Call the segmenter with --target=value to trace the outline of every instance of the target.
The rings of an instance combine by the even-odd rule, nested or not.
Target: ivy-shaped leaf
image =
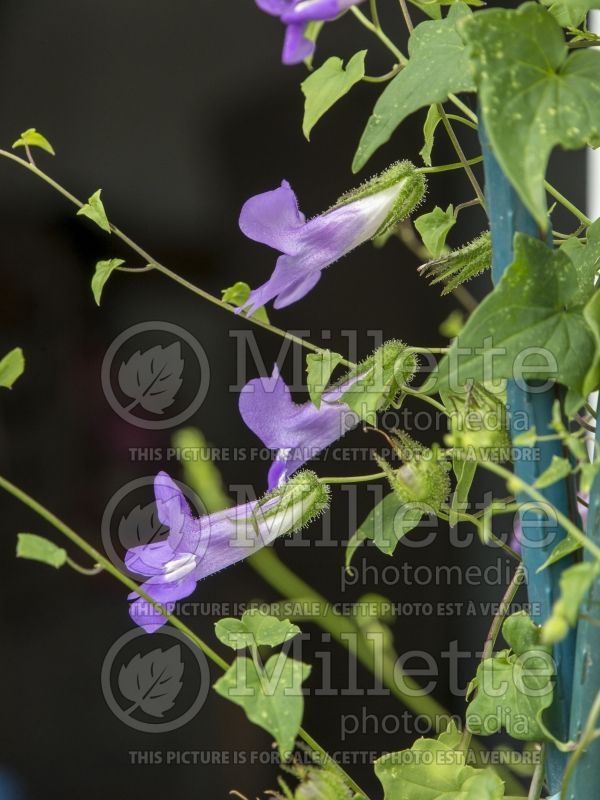
[[[501,800],[504,796],[504,784],[491,768],[479,769],[465,764],[465,754],[458,748],[461,736],[452,731],[435,739],[419,738],[410,749],[388,754],[375,761],[375,772],[384,789],[384,800],[472,800]]]
[[[418,217],[414,222],[416,228],[420,234],[423,242],[433,257],[441,256],[445,250],[445,244],[447,236],[456,223],[456,219],[453,205],[449,205],[445,211],[441,208],[437,206],[431,211]]]
[[[67,559],[67,555],[66,551],[47,539],[38,535],[30,533],[18,533],[16,553],[17,557],[38,561],[46,564],[55,568],[59,568],[65,564]]]
[[[570,149],[580,148],[600,134],[600,54],[591,50],[579,50],[569,54],[561,28],[549,12],[538,4],[526,3],[516,10],[494,9],[479,12],[466,21],[461,30],[469,45],[479,91],[481,113],[495,154],[502,168],[524,202],[542,228],[547,228],[546,199],[543,181],[550,152],[557,145]]]
[[[474,90],[473,82],[469,68],[469,61],[464,43],[456,30],[457,23],[472,13],[465,5],[460,3],[451,7],[448,17],[437,21],[426,21],[418,25],[411,34],[408,47],[409,61],[389,84],[380,96],[361,138],[352,166],[353,172],[358,172],[378,148],[388,141],[395,130],[406,117],[421,108],[447,100],[449,94]]]
[[[260,673],[252,660],[244,657],[238,657],[224,675],[220,677],[214,685],[214,689],[222,696],[230,700],[243,708],[248,719],[269,732],[276,739],[282,758],[287,758],[293,749],[303,716],[304,702],[302,691],[302,684],[310,674],[310,666],[298,661],[287,658],[282,652],[270,657]]]
[[[595,388],[596,378],[593,368],[599,347],[586,316],[584,307],[571,303],[577,288],[576,269],[566,253],[550,250],[543,242],[519,233],[515,237],[514,260],[492,292],[486,297],[470,317],[466,325],[438,366],[437,387],[442,390],[451,385],[463,386],[472,381],[496,380],[506,378],[555,379],[584,396]],[[589,304],[600,311],[596,294]],[[492,362],[489,358],[490,347],[498,348]],[[436,384],[435,374],[427,389]],[[555,366],[549,357],[554,356]]]
[[[7,353],[0,361],[0,387],[11,388],[17,379],[23,374],[25,367],[25,361],[23,351],[20,347],[17,347]]]
[[[101,300],[102,292],[105,285],[113,271],[125,263],[123,259],[116,258],[97,262],[94,274],[91,281],[92,292],[96,303],[99,307]]]
[[[231,618],[224,618],[215,623],[215,634],[222,643],[235,650],[264,646],[275,647],[284,643],[300,633],[300,628],[287,619],[281,620],[256,608],[251,608],[244,612],[241,619]]]
[[[407,503],[392,492],[371,510],[363,522],[350,539],[346,551],[346,568],[348,568],[358,546],[364,541],[368,539],[372,540],[377,548],[386,555],[392,555],[400,539],[418,525],[424,513],[422,505]]]
[[[243,307],[247,300],[251,292],[250,286],[246,282],[238,281],[233,285],[221,291],[223,300],[237,307]],[[250,317],[264,322],[269,324],[269,319],[265,308],[261,305]],[[247,316],[246,312],[242,310],[242,315]]]
[[[364,63],[367,50],[361,50],[351,57],[345,69],[341,58],[331,57],[301,83],[301,88],[305,98],[303,129],[304,136],[309,140],[311,131],[320,118],[340,99],[347,94],[354,85],[362,80],[365,74],[365,67]]]
[[[320,408],[322,394],[327,387],[330,378],[337,365],[343,361],[343,356],[333,351],[326,350],[319,353],[312,353],[307,355],[307,389],[310,397],[316,408]]]
[[[18,147],[37,147],[55,156],[55,152],[49,141],[40,133],[35,128],[31,128],[21,133],[20,137],[13,143],[12,148],[15,149]]]
[[[88,202],[78,210],[77,215],[85,216],[90,219],[106,232],[111,233],[110,225],[101,198],[101,189],[98,189],[93,195],[89,197]]]
[[[470,731],[477,735],[491,735],[504,728],[512,738],[524,741],[541,741],[546,737],[538,719],[543,711],[551,705],[553,696],[554,664],[547,647],[541,643],[541,631],[522,611],[504,621],[502,633],[512,649],[499,651],[489,658],[484,659],[479,666],[472,686],[478,692],[466,710],[466,722]]]

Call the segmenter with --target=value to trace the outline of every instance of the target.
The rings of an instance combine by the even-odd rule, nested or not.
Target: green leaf
[[[568,459],[553,455],[551,463],[537,479],[534,484],[535,488],[540,489],[545,488],[568,476],[572,470],[572,466]]]
[[[465,316],[464,312],[458,309],[454,309],[440,324],[438,328],[440,334],[449,339],[455,338],[461,331],[464,327],[465,323]]]
[[[468,705],[466,713],[466,722],[469,729],[474,735],[491,735],[503,728],[515,739],[526,741],[539,741],[546,738],[537,718],[552,702],[554,670],[551,655],[538,647],[520,654],[512,653],[508,650],[500,651],[490,658],[484,659],[478,668],[475,680],[476,696]]]
[[[597,389],[600,383],[600,290],[598,290],[585,306],[583,310],[583,315],[593,335],[595,348],[593,358],[585,377],[582,389],[579,393],[585,397],[593,391]],[[571,403],[571,408],[566,407],[567,413],[574,412],[583,405],[583,397],[582,397]]]
[[[112,272],[120,266],[125,263],[123,259],[115,258],[116,259],[104,260],[97,262],[94,275],[91,282],[91,287],[96,304],[99,306],[101,301],[102,291]]]
[[[464,44],[456,30],[457,23],[472,13],[463,3],[452,6],[447,18],[436,21],[426,21],[418,25],[411,34],[408,47],[409,61],[389,84],[380,96],[361,138],[352,166],[353,172],[358,172],[378,148],[388,141],[395,130],[406,117],[421,108],[447,100],[448,94],[473,90],[473,81],[470,75],[469,62]]]
[[[587,561],[568,567],[562,571],[559,582],[560,594],[553,606],[551,615],[542,627],[542,641],[552,645],[566,636],[570,627],[576,627],[580,607],[589,591],[593,582],[600,572],[600,563]]]
[[[580,240],[574,237],[567,239],[560,249],[568,255],[575,267],[577,275],[577,283],[578,289],[572,299],[572,303],[587,303],[595,292],[595,280],[600,269],[600,220],[596,220],[587,230],[586,235],[587,240],[585,244]]]
[[[348,543],[346,551],[346,567],[348,568],[355,551],[362,542],[368,539],[372,540],[377,548],[387,555],[392,555],[400,539],[418,525],[424,513],[423,506],[419,504],[407,503],[399,498],[395,493],[391,492],[371,510],[363,522],[353,535]]]
[[[32,533],[19,533],[18,536],[16,553],[17,557],[38,561],[46,564],[55,568],[59,568],[65,564],[67,559],[67,555],[66,551],[45,538]]]
[[[579,26],[584,20],[589,10],[600,8],[600,0],[540,0],[541,4],[547,7],[549,11],[561,27],[566,28]]]
[[[55,152],[49,141],[40,133],[35,128],[31,128],[21,133],[20,138],[15,141],[12,146],[12,150],[18,147],[38,147],[55,156]]]
[[[233,285],[221,291],[222,299],[226,302],[239,307],[243,307],[247,300],[251,292],[250,286],[246,282],[238,281]],[[265,307],[260,307],[249,317],[269,323],[269,319]],[[242,315],[247,316],[246,312],[242,310]]]
[[[364,63],[367,50],[361,50],[350,59],[345,69],[341,58],[331,57],[300,84],[305,98],[305,103],[303,125],[303,133],[308,141],[312,129],[317,122],[337,101],[347,94],[354,85],[362,80],[365,74],[365,67]]]
[[[20,347],[17,347],[7,353],[0,361],[0,387],[11,388],[17,379],[23,374],[25,367],[25,361],[23,351]]]
[[[580,305],[572,306],[571,299],[577,290],[575,267],[566,254],[560,251],[552,252],[543,242],[518,233],[515,237],[514,260],[497,285],[472,314],[462,332],[452,344],[449,352],[438,364],[437,387],[442,390],[449,385],[465,385],[469,382],[514,378],[535,379],[555,379],[583,395],[587,393],[588,375],[598,347],[593,332],[585,318]],[[490,360],[491,346],[498,349]],[[427,386],[436,385],[435,374]],[[533,348],[542,352],[528,351]]]
[[[445,211],[437,206],[431,211],[421,216],[414,221],[415,227],[421,235],[423,242],[433,257],[441,256],[445,250],[445,244],[447,235],[456,223],[456,219],[453,206],[449,205]]]
[[[427,166],[432,166],[431,155],[434,142],[434,135],[438,125],[442,118],[440,114],[438,105],[431,105],[428,111],[426,119],[423,127],[424,141],[424,145],[419,154]]]
[[[550,151],[557,145],[570,149],[580,148],[600,133],[600,53],[589,50],[579,50],[569,54],[562,30],[550,13],[535,3],[526,3],[516,10],[494,9],[480,12],[472,16],[462,28],[462,33],[469,44],[479,90],[481,112],[495,154],[501,166],[527,207],[544,230],[547,226],[546,200],[543,182]]]
[[[230,700],[243,708],[248,719],[273,735],[277,742],[282,757],[286,758],[292,750],[301,724],[304,707],[304,699],[302,693],[302,683],[310,674],[310,666],[298,661],[286,658],[282,652],[271,656],[265,664],[264,671],[259,673],[253,661],[247,658],[237,658],[222,677],[214,685],[214,689],[222,696]]]
[[[457,479],[457,483],[452,499],[449,516],[449,524],[454,527],[458,522],[458,512],[464,512],[466,509],[466,505],[477,467],[477,461],[473,460],[459,460],[455,466],[455,472]]]
[[[526,611],[519,611],[507,617],[502,626],[502,634],[506,642],[517,656],[521,655],[533,649],[539,649],[549,652],[550,649],[541,644],[541,626],[537,625]]]
[[[88,203],[83,205],[78,211],[76,215],[81,215],[90,219],[106,232],[111,233],[111,229],[101,198],[101,188],[88,198]]]
[[[384,800],[502,800],[504,793],[503,783],[490,767],[478,769],[465,764],[465,754],[457,748],[457,735],[447,732],[436,739],[419,738],[410,749],[385,755],[375,761],[375,772],[384,789]]]
[[[513,445],[519,447],[533,447],[537,441],[538,435],[535,426],[533,426],[526,431],[520,434],[513,438]]]
[[[185,482],[193,489],[209,514],[225,509],[233,504],[224,486],[220,472],[211,460],[209,456],[211,449],[201,431],[192,427],[178,429],[173,435],[172,442],[178,453],[178,459],[183,466]]]
[[[244,612],[240,620],[233,618],[224,618],[215,623],[215,633],[221,642],[235,650],[264,646],[274,647],[282,644],[300,633],[300,628],[287,619],[281,620],[256,608],[251,608]]]
[[[311,399],[316,408],[320,408],[321,401],[321,397],[329,382],[330,377],[337,365],[344,361],[343,356],[333,351],[326,350],[319,353],[312,354],[307,354],[307,388]]]

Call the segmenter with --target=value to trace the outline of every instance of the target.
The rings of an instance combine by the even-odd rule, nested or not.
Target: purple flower
[[[314,473],[303,471],[285,486],[268,494],[264,498],[198,518],[193,516],[181,490],[165,472],[160,472],[155,479],[154,485],[157,510],[161,524],[169,528],[169,534],[166,540],[132,548],[126,554],[125,562],[129,571],[148,577],[142,587],[147,594],[162,605],[171,604],[192,594],[198,581],[228,566],[246,558],[279,536],[298,530],[324,510],[328,503],[328,489],[320,483]],[[129,610],[133,621],[151,634],[166,622],[165,616],[134,591],[128,596],[132,602]]]
[[[242,390],[239,399],[239,409],[244,422],[262,441],[265,447],[279,450],[268,474],[268,488],[272,489],[283,484],[305,463],[358,424],[360,417],[347,405],[339,401],[342,395],[360,376],[355,377],[322,393],[320,408],[316,408],[312,401],[297,405],[292,399],[289,389],[281,377],[276,365],[271,377],[250,380]]]
[[[327,21],[335,19],[339,14],[354,5],[358,5],[364,0],[256,0],[257,5],[264,11],[274,16],[278,16],[286,26],[286,31],[282,56],[282,63],[289,65],[300,63],[314,52],[315,42],[306,35],[308,23],[315,21]]]
[[[274,298],[274,308],[282,308],[304,297],[317,283],[323,270],[362,243],[380,234],[407,216],[423,197],[425,189],[425,179],[409,161],[399,162],[354,191],[342,197],[333,208],[308,221],[300,211],[295,194],[286,180],[277,189],[254,196],[245,203],[241,211],[239,223],[242,232],[252,240],[271,246],[283,254],[278,259],[272,276],[266,283],[251,292],[244,308],[249,315]]]

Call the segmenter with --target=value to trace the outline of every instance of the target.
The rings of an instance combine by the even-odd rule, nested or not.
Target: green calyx
[[[486,460],[497,462],[506,461],[510,456],[511,441],[509,432],[506,407],[502,398],[489,392],[480,384],[474,384],[463,394],[447,394],[444,399],[448,414],[450,432],[444,436],[445,445],[453,448],[455,457],[461,460],[478,461]]]
[[[404,503],[422,504],[430,511],[437,512],[447,500],[450,492],[449,463],[441,458],[437,449],[432,450],[414,440],[405,432],[397,432],[389,437],[394,445],[397,455],[405,464],[396,470],[382,458],[376,458],[386,475],[393,491]]]
[[[492,254],[491,232],[486,231],[468,244],[440,258],[428,262],[419,268],[419,275],[429,279],[432,285],[443,283],[442,295],[446,295],[465,282],[486,270],[491,268]]]
[[[328,508],[330,496],[330,487],[322,483],[314,472],[307,470],[302,470],[294,475],[284,484],[274,489],[265,495],[256,507],[256,515],[262,520],[268,521],[277,517],[286,516],[287,523],[281,533],[293,533],[303,528],[320,515]],[[278,503],[271,502],[277,498],[281,498]]]
[[[408,160],[402,160],[394,163],[385,170],[354,189],[341,196],[332,208],[337,208],[395,187],[397,191],[392,208],[373,238],[383,235],[409,216],[413,210],[419,206],[425,196],[427,185],[426,177]]]
[[[373,353],[337,382],[335,386],[343,385],[353,381],[340,398],[340,402],[345,404],[363,420],[372,423],[377,412],[388,408],[396,399],[404,387],[410,383],[418,367],[417,355],[399,340],[389,340],[379,347]]]

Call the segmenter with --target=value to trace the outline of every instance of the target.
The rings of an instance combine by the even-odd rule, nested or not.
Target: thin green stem
[[[75,571],[82,575],[89,576],[94,576],[99,574],[103,571],[103,567],[99,564],[97,564],[90,568],[84,567],[80,565],[71,558],[67,556],[66,560],[66,564]]]
[[[461,116],[446,112],[448,119],[458,122],[476,131],[478,126],[472,121]]]
[[[485,208],[485,200],[483,192],[470,166],[470,162],[468,162],[457,137],[454,131],[451,123],[447,116],[442,104],[438,104],[437,108],[442,120],[442,123],[459,158],[464,168],[468,178],[482,206]]]
[[[547,192],[562,205],[568,210],[587,227],[592,224],[592,221],[570,201],[556,189],[547,181],[544,181],[544,186]]]
[[[373,23],[377,29],[381,30],[381,25],[377,5],[377,0],[369,0],[370,4],[370,10]]]
[[[55,515],[28,494],[2,476],[0,476],[0,487],[32,510],[66,537],[105,570],[130,590],[141,597],[163,615],[171,625],[180,631],[196,646],[217,666],[224,671],[229,668],[229,664],[177,617],[172,614],[126,575],[122,573],[104,556]],[[299,735],[322,759],[335,766],[355,792],[367,796],[345,770],[330,757],[322,746],[304,729],[300,728]]]
[[[463,169],[467,166],[474,165],[483,162],[483,157],[479,156],[464,161],[456,162],[450,164],[437,166],[417,168],[415,171],[425,174],[431,174],[445,172],[459,169]],[[477,203],[481,202],[478,198]]]
[[[528,796],[527,800],[540,800],[544,785],[545,771],[545,745],[541,744],[539,760],[535,768],[530,785]]]
[[[478,120],[477,116],[466,104],[453,94],[449,94],[448,97],[449,101],[451,102],[469,118],[474,124],[475,129],[477,128]]]
[[[600,548],[592,541],[564,514],[547,500],[543,494],[528,484],[516,475],[500,465],[493,462],[481,462],[481,466],[503,478],[509,485],[515,489],[514,494],[519,491],[523,492],[542,505],[552,508],[557,520],[568,533],[580,544],[591,552],[596,559],[600,560]]]
[[[331,484],[346,484],[366,482],[377,480],[387,477],[385,472],[376,473],[367,475],[353,476],[325,477],[319,478],[319,482],[326,485]]]
[[[408,60],[404,55],[389,38],[382,29],[373,23],[360,9],[353,5],[350,10],[361,24],[367,29],[379,38],[382,43],[390,50],[401,65],[405,65]]]
[[[130,271],[142,272],[154,269],[210,303],[231,313],[236,314],[235,306],[229,304],[188,281],[159,262],[112,223],[110,223],[111,232],[146,262],[146,266]],[[82,208],[84,203],[36,166],[8,151],[0,149],[0,156],[8,159],[20,165],[34,174],[53,188],[78,208]],[[292,342],[306,349],[319,353],[326,352],[323,348],[257,318],[243,316],[241,318]],[[344,359],[341,363],[350,368],[354,368],[355,364]],[[129,268],[119,268],[124,271]]]
[[[418,391],[409,389],[407,386],[403,385],[401,388],[402,393],[406,394],[406,395],[420,399],[445,414],[447,414],[446,408],[439,402],[434,399],[430,396],[422,393]]]
[[[364,75],[362,80],[369,83],[381,83],[389,81],[399,73],[401,69],[401,65],[395,64],[393,68],[386,73],[380,76],[374,76]]]

